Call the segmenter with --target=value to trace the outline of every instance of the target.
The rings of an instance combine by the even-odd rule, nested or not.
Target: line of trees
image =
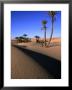
[[[28,39],[27,34],[23,34],[23,35],[19,37],[15,37],[15,38],[17,41],[18,42],[31,42],[31,38],[29,38]]]

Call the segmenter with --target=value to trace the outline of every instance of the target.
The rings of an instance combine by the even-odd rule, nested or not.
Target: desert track
[[[54,78],[52,75],[39,64],[32,58],[26,54],[21,51],[21,50],[17,48],[12,46],[11,49],[11,78],[14,79],[47,79]]]

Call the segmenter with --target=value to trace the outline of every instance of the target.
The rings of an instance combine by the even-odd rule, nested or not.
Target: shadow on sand
[[[24,48],[26,47],[14,46],[19,49],[32,58],[36,61],[50,73],[54,76],[55,79],[61,79],[61,62],[60,61],[48,56],[42,54],[31,50]]]

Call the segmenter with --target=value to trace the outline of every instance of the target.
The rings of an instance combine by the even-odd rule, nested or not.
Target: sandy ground
[[[61,38],[52,38],[51,42],[61,42]],[[31,41],[34,42],[37,40],[34,38],[32,38]],[[40,38],[40,40],[44,40],[44,38]],[[49,41],[49,38],[48,38],[45,40]]]
[[[61,60],[61,47],[60,46],[56,46],[56,47],[47,48],[43,47],[45,48],[39,47],[26,47],[29,49],[43,54],[54,58],[60,60]]]
[[[41,47],[43,46],[35,43],[35,38],[34,41],[33,41],[29,43],[19,43],[16,45],[24,46],[28,46],[25,48],[32,50],[46,55],[52,57],[61,61],[61,45],[57,46],[53,46],[48,48],[49,47],[43,47],[45,46]],[[51,42],[54,43],[61,43],[61,40],[59,38],[55,39],[57,38],[53,38]]]
[[[28,56],[18,49],[14,47],[11,47],[11,78],[14,79],[50,79],[54,77],[51,75],[42,67],[36,62],[35,63],[35,59],[34,61],[31,57]]]

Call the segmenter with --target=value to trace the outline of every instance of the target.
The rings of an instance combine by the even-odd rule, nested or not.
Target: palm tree
[[[19,41],[19,37],[15,37],[16,40]]]
[[[46,28],[47,21],[45,20],[42,21],[43,26],[42,30],[43,28],[45,32],[44,31],[44,35],[45,41],[44,39],[45,43],[45,47],[46,45],[46,32],[47,26]]]
[[[23,34],[24,38],[28,37],[27,36],[27,34]]]
[[[18,40],[19,37],[16,37],[14,38]]]
[[[40,37],[36,35],[35,38],[36,38],[36,42],[39,42],[39,39]]]
[[[55,15],[58,13],[55,11],[50,11],[47,13],[51,16],[52,28],[51,34],[48,44],[49,45],[51,41],[54,29],[53,27],[55,19]]]
[[[25,42],[27,42],[28,41],[27,34],[23,34],[24,43]]]
[[[19,38],[20,43],[21,42],[23,41],[23,37],[21,35]]]

